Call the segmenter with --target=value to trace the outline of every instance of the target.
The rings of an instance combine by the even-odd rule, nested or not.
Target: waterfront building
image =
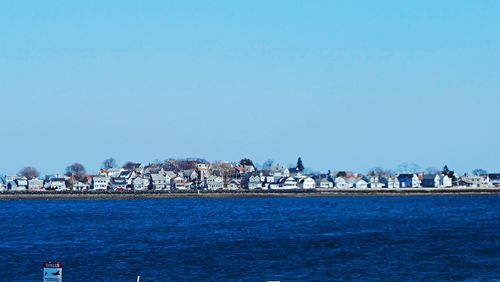
[[[459,178],[459,186],[474,188],[484,188],[492,186],[489,182],[489,179],[485,176],[465,175]]]
[[[182,177],[179,175],[172,179],[171,180],[171,187],[176,189],[179,190],[190,190],[191,188],[191,182],[184,179],[184,177]]]
[[[209,176],[206,180],[206,188],[209,190],[219,190],[224,188],[224,180],[222,177],[216,176]]]
[[[41,190],[45,190],[44,185],[44,181],[40,179],[36,178],[28,180],[28,190],[33,191]]]
[[[283,177],[278,180],[278,187],[274,189],[296,189],[298,188],[297,181],[292,177]]]
[[[49,180],[48,185],[49,189],[59,191],[69,190],[68,189],[66,185],[66,179],[62,177],[51,177]]]
[[[100,191],[105,191],[108,189],[109,179],[108,177],[104,176],[94,176],[92,179],[92,186],[93,190]]]
[[[453,179],[456,178],[457,183],[459,179],[454,176],[454,173],[452,177],[449,174],[443,175],[440,176],[439,187],[444,188],[449,188],[453,186]],[[458,183],[457,184],[458,186]]]
[[[247,187],[244,187],[250,189],[248,190],[258,189],[262,188],[262,184],[263,182],[260,175],[255,174],[248,176]]]
[[[417,188],[421,186],[421,181],[417,174],[407,173],[402,173],[397,176],[398,181],[401,188]]]
[[[304,189],[315,189],[316,187],[316,182],[313,178],[309,177],[305,177],[305,178],[300,179],[298,183],[299,184],[299,188]]]
[[[431,188],[435,188],[440,187],[441,178],[440,174],[427,174],[423,176],[422,183],[421,182],[422,187]]]
[[[320,189],[324,189],[333,188],[335,184],[326,177],[319,179],[318,184],[317,182],[317,187],[322,188]]]
[[[150,183],[150,178],[148,177],[138,177],[134,179],[133,178],[132,186],[133,184],[133,189],[137,191],[143,191],[148,190]]]
[[[340,177],[340,176],[336,178],[335,179],[335,188],[342,189],[350,188],[350,186],[346,179],[344,177]]]
[[[153,190],[158,191],[166,190],[170,189],[170,186],[168,182],[167,184],[167,178],[162,170],[159,173],[155,174],[151,174],[151,184],[153,188]]]
[[[384,186],[384,187],[394,189],[399,189],[400,187],[400,183],[397,177],[393,176],[390,176],[386,177],[382,177],[381,176],[380,181]]]
[[[110,186],[112,190],[119,191],[123,191],[128,190],[128,188],[127,179],[120,177],[112,177],[110,182]]]
[[[8,182],[7,186],[7,190],[12,191],[27,191],[28,189],[28,181],[25,177],[21,177],[12,180]]]
[[[91,187],[90,183],[86,182],[82,182],[75,180],[73,184],[73,190],[78,191],[86,191],[91,189]]]
[[[500,187],[500,173],[492,173],[487,175],[491,184],[492,185],[496,187]]]
[[[369,179],[368,187],[371,188],[377,189],[384,188],[385,186],[385,184],[381,182],[378,176],[371,176]]]
[[[368,188],[368,183],[365,179],[361,178],[362,179],[358,179],[354,184],[354,187],[357,188],[364,189]]]

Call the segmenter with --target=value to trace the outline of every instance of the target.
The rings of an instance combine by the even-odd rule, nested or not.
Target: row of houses
[[[87,190],[100,191],[144,191],[148,190],[161,191],[177,190],[181,191],[194,190],[237,190],[241,189],[252,190],[284,190],[307,189],[347,189],[356,188],[360,189],[403,188],[449,188],[454,186],[479,188],[500,186],[500,174],[490,174],[478,176],[468,175],[458,176],[453,172],[444,172],[431,174],[419,173],[402,173],[391,176],[368,176],[349,173],[305,174],[295,168],[284,168],[278,165],[268,170],[256,170],[238,166],[234,166],[235,172],[230,178],[211,173],[210,164],[198,164],[194,169],[178,171],[166,171],[159,167],[154,168],[138,164],[130,169],[117,168],[99,171],[96,175],[80,177],[71,177],[59,175],[48,176],[43,179],[12,176],[4,176],[0,182],[0,190],[17,191],[37,191],[52,190],[61,191],[68,190],[83,191]]]

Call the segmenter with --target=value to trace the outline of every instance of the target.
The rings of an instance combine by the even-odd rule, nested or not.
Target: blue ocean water
[[[127,201],[0,201],[0,281],[42,281],[42,261],[63,261],[63,281],[135,281],[136,275],[141,275],[143,281],[345,281],[483,281],[500,280],[500,196],[424,196],[420,197],[346,197],[322,198],[200,199],[143,200]]]

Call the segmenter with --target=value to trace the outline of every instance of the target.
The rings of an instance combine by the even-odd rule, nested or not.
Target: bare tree
[[[429,174],[437,174],[441,171],[437,168],[433,167],[429,167],[426,169],[426,173]]]
[[[219,161],[215,161],[217,162],[212,163],[210,169],[212,174],[222,177],[226,180],[227,180],[235,175],[235,169],[231,163]]]
[[[265,161],[262,166],[262,169],[266,170],[270,170],[272,167],[274,163],[274,160],[270,159],[269,159]]]
[[[180,170],[192,170],[196,169],[196,164],[204,161],[201,159],[193,159],[189,158],[187,159],[177,159],[176,162],[177,166],[179,169]]]
[[[386,177],[391,175],[391,171],[389,170],[387,170],[381,167],[374,167],[369,170],[368,175],[371,176]]]
[[[132,170],[136,169],[139,165],[138,163],[135,163],[131,161],[129,161],[125,163],[122,168],[126,170]]]
[[[414,163],[403,163],[398,166],[398,172],[405,173],[416,173],[420,171],[421,169],[421,167]]]
[[[103,169],[107,169],[114,168],[118,166],[116,160],[113,158],[110,158],[106,159],[103,163]]]
[[[345,171],[340,171],[334,176],[337,177],[344,177],[348,176],[348,173]]]
[[[18,172],[18,176],[22,176],[27,178],[29,179],[38,178],[40,174],[38,170],[37,169],[33,167],[28,166],[26,167],[25,167]]]
[[[475,169],[472,171],[473,175],[477,176],[486,175],[488,172],[486,170],[482,169]]]
[[[254,166],[255,168],[253,161],[251,159],[247,158],[242,158],[244,159],[240,160],[239,164],[243,166]]]
[[[168,159],[163,162],[162,167],[165,171],[178,171],[179,169],[178,165],[176,164],[176,160],[172,159]]]
[[[86,171],[84,166],[80,163],[74,163],[72,164],[66,168],[66,176],[71,177],[79,181],[84,181],[86,177]]]

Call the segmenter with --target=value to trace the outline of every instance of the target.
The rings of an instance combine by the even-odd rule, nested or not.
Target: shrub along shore
[[[0,192],[0,200],[123,200],[146,199],[169,199],[192,198],[250,198],[295,197],[331,197],[354,196],[419,196],[426,195],[430,196],[435,195],[500,195],[500,188],[413,188],[393,189],[383,188],[381,189],[328,189],[322,190],[318,189],[304,190],[268,190],[250,191],[246,190],[228,191],[216,191],[184,192],[170,191],[166,192],[140,191],[123,191],[119,192],[115,191],[104,192],[84,191],[47,191],[43,192],[39,191],[35,192]]]

